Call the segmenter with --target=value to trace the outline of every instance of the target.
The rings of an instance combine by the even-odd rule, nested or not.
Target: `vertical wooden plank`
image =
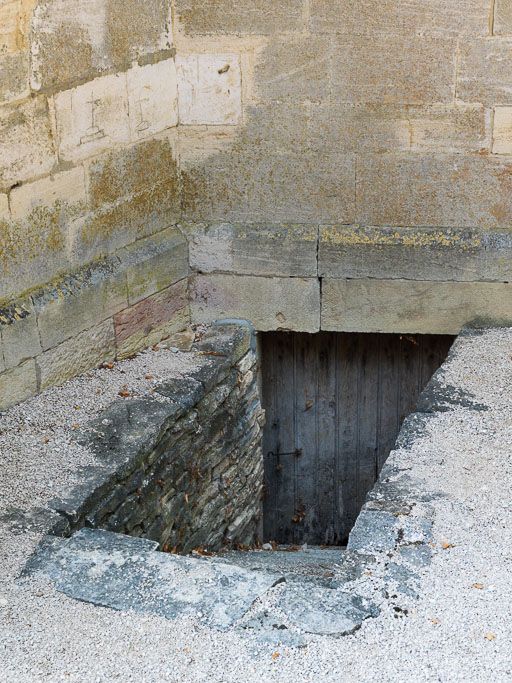
[[[338,494],[336,498],[336,518],[343,520],[339,535],[345,542],[357,513],[357,501],[359,497],[358,442],[359,372],[360,357],[359,353],[358,334],[339,334],[337,341],[338,382],[337,391],[337,398],[338,440],[339,444],[337,458],[338,484]]]
[[[358,444],[359,479],[357,499],[357,506],[359,510],[364,503],[368,492],[376,481],[377,465],[377,438],[378,396],[379,389],[378,378],[378,370],[379,348],[377,335],[371,334],[359,335],[359,341],[362,351],[360,358],[360,380],[358,429],[359,433]]]
[[[318,341],[317,353],[318,357],[318,392],[317,448],[316,489],[315,496],[318,503],[318,542],[328,545],[341,543],[340,532],[340,521],[336,514],[337,462],[337,439],[338,433],[337,424],[336,385],[337,375],[336,352],[336,333],[323,332],[317,335]]]
[[[266,412],[266,422],[263,435],[264,481],[265,485],[263,534],[265,540],[276,538],[277,533],[278,507],[278,492],[274,458],[268,454],[276,451],[277,447],[279,424],[279,416],[277,411],[276,400],[275,336],[264,332],[261,336],[261,371],[262,405]]]
[[[275,453],[286,453],[296,450],[295,421],[295,399],[297,388],[295,383],[294,352],[296,334],[282,332],[276,335],[275,363],[276,371],[275,377],[276,407],[279,417],[278,435]],[[276,539],[283,543],[294,543],[294,536],[291,521],[295,513],[295,459],[288,456],[281,456],[275,462],[277,485],[278,505],[276,511],[278,518],[276,526]]]
[[[316,496],[316,490],[319,433],[318,435],[318,335],[298,334],[295,338],[295,381],[296,385],[295,404],[296,446],[302,453],[300,457],[288,456],[289,460],[295,460],[296,483],[295,490],[295,512],[293,524],[294,542],[319,543],[318,516],[319,502]]]
[[[399,340],[396,335],[385,334],[379,340],[378,377],[379,389],[378,441],[377,448],[377,467],[379,473],[396,440],[399,429],[399,423],[397,411],[398,397],[398,362]]]
[[[420,371],[419,358],[419,343],[415,336],[411,335],[403,335],[400,339],[399,366],[399,385],[398,410],[399,424],[401,425],[406,416],[414,411],[418,395],[418,379]]]

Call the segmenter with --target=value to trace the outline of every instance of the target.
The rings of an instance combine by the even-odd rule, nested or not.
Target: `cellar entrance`
[[[262,334],[262,395],[267,417],[264,439],[265,474],[264,540],[285,544],[344,545],[360,510],[395,442],[404,418],[415,410],[417,399],[433,374],[445,360],[454,338],[440,335],[401,335],[321,332],[317,334],[274,332]]]

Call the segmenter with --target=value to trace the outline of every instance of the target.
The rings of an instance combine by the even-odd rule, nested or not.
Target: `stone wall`
[[[68,376],[79,355],[78,372],[112,356],[125,354],[187,325],[189,315],[184,297],[189,297],[194,322],[230,316],[251,318],[258,329],[272,329],[456,333],[473,318],[511,319],[512,229],[512,101],[509,71],[512,12],[510,0],[414,0],[408,3],[319,0],[144,0],[0,0],[0,408]],[[124,275],[92,286],[84,273],[121,263]],[[48,307],[53,335],[45,336],[45,308],[49,300],[58,302]],[[44,356],[67,367],[46,372]],[[188,283],[187,242],[195,275]]]
[[[53,502],[51,508],[63,516],[65,524],[58,525],[61,534],[87,526],[150,539],[175,552],[189,552],[197,548],[215,550],[240,544],[252,545],[258,538],[262,514],[263,464],[261,437],[264,415],[260,402],[257,383],[257,363],[253,333],[247,325],[218,325],[201,335],[191,349],[199,363],[183,377],[165,380],[156,386],[156,397],[117,399],[74,437],[80,446],[96,454],[96,465],[86,468],[79,485],[63,499]]]

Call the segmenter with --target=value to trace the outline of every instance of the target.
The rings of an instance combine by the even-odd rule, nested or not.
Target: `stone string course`
[[[252,546],[258,539],[262,510],[263,464],[261,438],[264,414],[260,404],[257,380],[257,363],[253,333],[249,326],[217,325],[193,344],[192,351],[199,356],[199,364],[184,377],[166,380],[157,385],[155,397],[118,399],[75,435],[78,443],[95,455],[97,464],[87,468],[78,486],[62,499],[53,501],[49,506],[62,517],[54,528],[55,532],[66,535],[84,526],[103,529],[151,540],[171,550],[187,553],[199,547],[214,550],[239,544]]]
[[[249,319],[258,331],[283,329],[314,333],[321,330],[396,333],[457,334],[465,324],[480,319],[503,323],[512,320],[512,234],[461,229],[357,228],[346,226],[247,226],[223,223],[211,225],[184,224],[140,240],[88,266],[83,267],[0,309],[0,410],[113,358],[121,359],[179,333],[192,323],[209,323],[218,319],[233,318]]]

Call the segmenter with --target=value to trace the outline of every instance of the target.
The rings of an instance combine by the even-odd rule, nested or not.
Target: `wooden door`
[[[264,441],[265,469],[265,503],[264,539],[291,544],[302,543],[335,545],[344,544],[367,495],[396,440],[403,419],[414,410],[419,395],[435,371],[443,362],[453,341],[453,337],[339,333],[324,332],[315,334],[277,332],[262,334],[262,377],[263,403],[267,413]]]

